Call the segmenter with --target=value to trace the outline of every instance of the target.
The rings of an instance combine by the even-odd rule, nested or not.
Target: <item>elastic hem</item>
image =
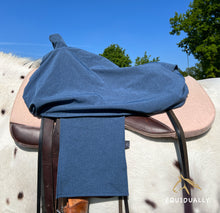
[[[71,194],[62,194],[56,195],[57,200],[59,198],[74,197],[112,197],[125,196],[129,196],[129,193],[107,193],[103,194],[73,194],[75,195]]]

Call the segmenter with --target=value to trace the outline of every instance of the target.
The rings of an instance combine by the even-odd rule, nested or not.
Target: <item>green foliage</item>
[[[151,55],[147,56],[147,52],[145,50],[144,56],[140,58],[141,57],[137,57],[135,60],[135,66],[136,66],[144,64],[151,62],[158,62],[159,61],[159,57],[153,58],[153,60],[150,60]]]
[[[187,10],[185,14],[179,14],[176,12],[174,17],[170,19],[170,23],[172,28],[171,35],[180,35],[181,31],[185,32],[187,36],[177,44],[180,48],[188,54],[193,54],[195,58],[199,60],[201,68],[196,68],[192,73],[200,71],[199,76],[203,78],[220,77],[220,0],[194,0],[189,6],[190,9]]]
[[[205,77],[204,75],[203,77],[203,72],[202,67],[200,63],[197,63],[196,66],[188,68],[187,68],[185,72],[189,75],[196,79],[197,80],[204,79]]]
[[[188,76],[188,73],[184,71],[182,71],[178,66],[178,70],[184,77]]]
[[[118,44],[112,44],[103,50],[105,51],[101,54],[98,54],[108,59],[120,67],[130,67],[132,63],[132,62],[128,54],[125,54],[125,49],[121,48]],[[150,60],[151,55],[148,56],[146,51],[145,50],[144,56],[140,58],[141,57],[137,57],[135,61],[135,66],[145,64],[151,62],[156,62],[160,61],[159,58],[160,57],[152,58],[154,59]]]
[[[121,48],[118,44],[111,44],[110,46],[103,50],[105,51],[101,54],[100,55],[108,59],[120,67],[130,67],[132,62],[128,54],[125,54],[125,49]]]
[[[196,66],[191,67],[186,69],[186,71],[182,72],[184,71],[179,70],[180,73],[185,77],[189,75],[196,79],[197,80],[204,79],[205,77],[204,75],[203,77],[203,72],[202,67],[200,63],[197,63]]]

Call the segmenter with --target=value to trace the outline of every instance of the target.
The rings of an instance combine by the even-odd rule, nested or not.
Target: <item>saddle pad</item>
[[[36,70],[32,70],[24,79],[20,87],[18,92],[11,112],[10,121],[10,132],[13,138],[17,144],[25,148],[38,148],[38,144],[40,132],[41,119],[38,118],[33,116],[29,111],[22,97],[24,89],[27,84],[29,80],[29,79],[34,72]]]
[[[189,94],[186,103],[181,107],[173,110],[183,128],[185,135],[186,138],[189,138],[201,135],[208,131],[211,127],[212,123],[214,122],[215,116],[215,109],[214,105],[208,95],[198,82],[193,78],[189,76],[185,78],[187,86],[188,86],[189,90]],[[160,121],[160,122],[165,124],[174,131],[174,129],[171,123],[166,114],[160,114],[153,116],[153,118]]]
[[[205,91],[195,79],[189,76],[185,78],[189,91],[189,93],[185,104],[181,107],[173,110],[181,125],[184,131],[186,138],[189,138],[201,135],[208,131],[211,127],[212,123],[214,122],[215,116],[215,109],[214,105],[208,95]],[[134,116],[127,117],[125,124],[126,128],[133,131],[146,136],[151,137],[159,138],[164,137],[169,137],[176,138],[176,134],[174,128],[169,119],[166,113],[162,113],[160,114],[154,115],[150,117],[146,120],[144,117]],[[155,124],[150,126],[149,123]],[[160,128],[156,128],[159,124]]]

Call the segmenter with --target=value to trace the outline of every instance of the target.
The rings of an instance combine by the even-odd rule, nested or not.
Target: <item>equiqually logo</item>
[[[174,186],[172,190],[173,192],[177,193],[182,190],[185,190],[189,196],[190,194],[189,189],[186,187],[190,185],[201,190],[202,190],[200,186],[199,185],[195,183],[191,180],[187,178],[185,178],[181,175],[180,174],[179,179]],[[209,198],[207,197],[195,197],[191,198],[175,197],[167,197],[165,201],[167,203],[188,203],[186,202],[193,203],[207,203],[209,202]],[[177,187],[183,180],[183,187],[181,187],[177,189]],[[189,184],[186,184],[187,183]]]
[[[195,188],[199,188],[198,189],[202,190],[199,185],[195,183],[191,180],[187,178],[185,178],[181,175],[180,174],[179,179],[174,186],[172,190],[174,190],[172,191],[176,193],[180,191],[181,190],[185,190],[189,196],[190,194],[189,189],[187,187],[185,183],[186,182],[188,183]],[[180,188],[176,190],[176,189],[178,185],[178,184],[182,182],[183,179],[184,183],[183,187]]]

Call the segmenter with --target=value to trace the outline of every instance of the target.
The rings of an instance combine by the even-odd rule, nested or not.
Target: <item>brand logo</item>
[[[180,174],[179,179],[174,186],[172,190],[174,190],[172,191],[176,193],[180,191],[181,190],[185,190],[189,196],[190,194],[189,189],[187,187],[185,182],[186,182],[192,186],[201,190],[202,190],[199,186],[199,185],[195,183],[191,180],[187,178],[185,178],[181,175]],[[182,187],[178,189],[176,189],[179,183],[181,183],[183,181],[184,184],[183,187]]]

